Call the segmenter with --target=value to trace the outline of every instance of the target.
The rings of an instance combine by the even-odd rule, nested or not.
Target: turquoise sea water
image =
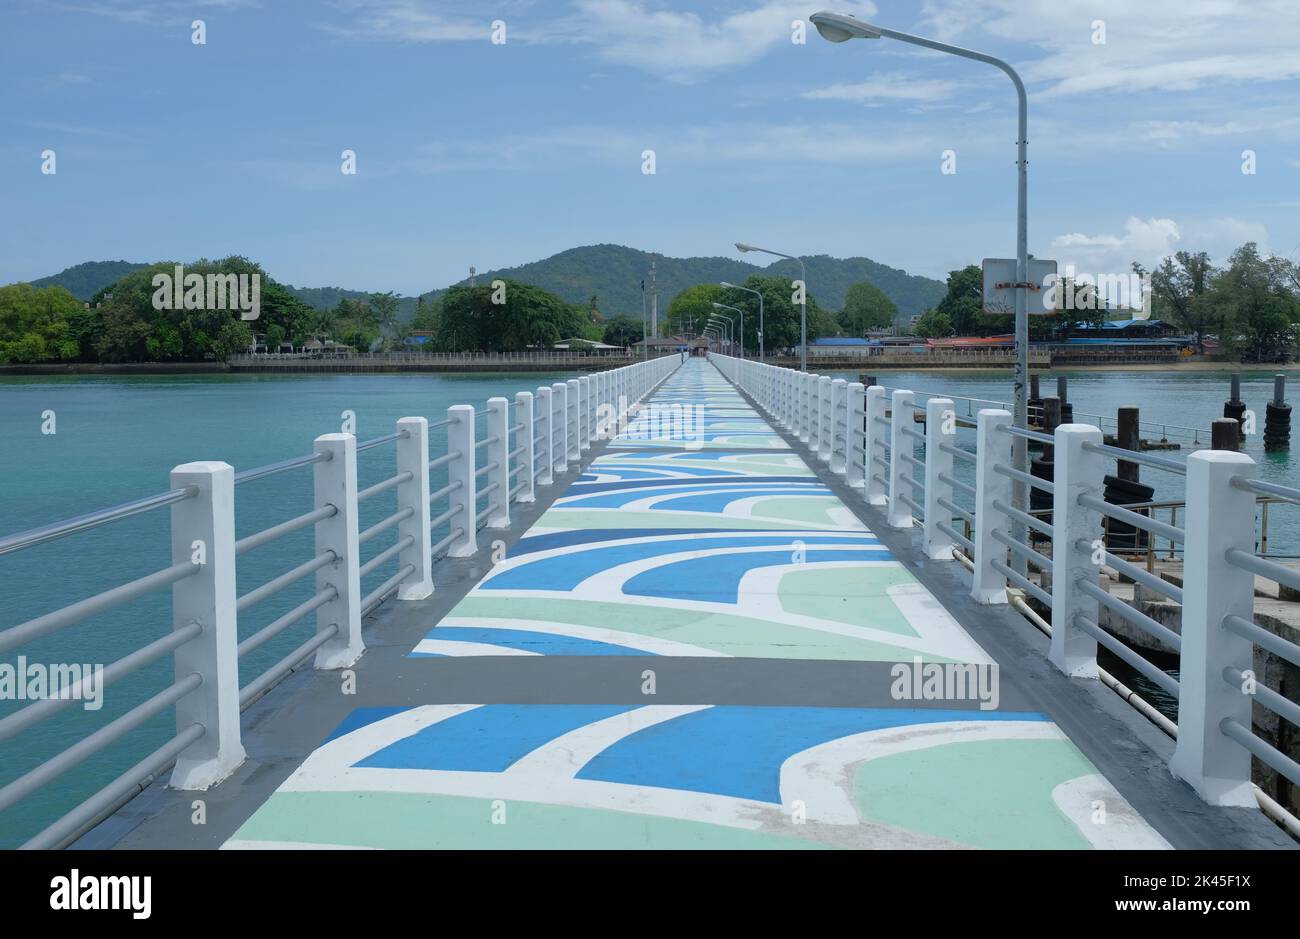
[[[341,429],[343,411],[354,411],[359,441],[393,433],[395,420],[408,415],[444,420],[447,406],[465,403],[481,409],[488,397],[530,390],[572,376],[568,373],[456,375],[222,376],[0,378],[0,534],[8,534],[170,489],[168,472],[179,463],[223,459],[239,471],[311,453],[314,437]],[[0,628],[6,628],[170,565],[167,508],[0,557]],[[169,710],[0,815],[0,848],[20,843],[162,744],[175,730]],[[87,713],[79,704],[1,744],[0,785],[6,784],[165,687],[172,680],[170,656],[107,688],[102,710]],[[29,662],[109,663],[170,631],[169,590],[162,590],[21,648]],[[306,467],[241,485],[236,490],[236,537],[243,537],[312,509],[311,469]],[[314,556],[310,527],[240,556],[238,592],[242,594]],[[310,615],[241,661],[241,686],[262,673],[314,633],[314,615]],[[310,576],[240,615],[241,640],[313,595],[315,578]],[[359,484],[363,488],[394,475],[394,446],[389,444],[358,454]],[[361,505],[362,529],[392,514],[395,504],[392,490]],[[393,560],[363,580],[363,594],[381,584],[397,570]],[[362,562],[394,543],[394,529],[363,546]],[[432,454],[445,452],[445,428],[430,431]],[[42,413],[55,412],[57,433],[41,434]],[[0,717],[27,702],[0,701]],[[445,469],[430,482],[434,490],[445,484]],[[16,664],[18,652],[0,655],[0,662]]]
[[[482,405],[490,395],[508,395],[570,377],[562,373],[536,374],[5,378],[0,386],[0,535],[166,490],[171,467],[194,460],[225,459],[238,471],[309,453],[315,436],[340,429],[343,410],[355,411],[359,440],[391,433],[395,419],[412,414],[440,421],[451,404]],[[7,627],[169,565],[168,511],[164,509],[0,558],[0,629]],[[1147,422],[1167,421],[1167,438],[1192,444],[1191,434],[1172,425],[1201,428],[1201,445],[1228,395],[1228,372],[1068,372],[1077,421],[1092,421],[1081,412],[1113,416],[1117,405],[1140,405],[1146,436],[1160,436]],[[164,742],[175,729],[168,711],[88,760],[51,785],[0,814],[0,848],[19,844]],[[168,591],[162,591],[64,630],[21,650],[31,662],[110,663],[170,630]],[[162,689],[172,680],[170,658],[166,657],[107,690],[103,710],[91,714],[77,706],[1,745],[0,786],[7,783]],[[237,488],[237,537],[247,535],[311,509],[311,469],[299,469]],[[1011,382],[1004,373],[948,372],[881,372],[885,386],[1006,401]],[[240,594],[312,557],[310,528],[240,557]],[[244,659],[240,684],[247,683],[310,636],[315,622],[311,615]],[[240,616],[240,637],[245,638],[312,595],[314,579],[310,577]],[[1270,517],[1270,553],[1300,555],[1300,509],[1280,505]],[[1260,462],[1260,477],[1300,487],[1300,472],[1289,454],[1264,454],[1258,436],[1244,448]],[[393,475],[393,447],[386,445],[358,455],[360,483],[363,488]],[[1271,392],[1271,372],[1246,374],[1242,398],[1261,415]],[[1144,468],[1143,479],[1155,485],[1158,498],[1181,499],[1181,478]],[[391,491],[362,506],[362,527],[393,513]],[[363,548],[363,561],[393,543],[391,531]],[[365,580],[363,592],[376,587],[396,569],[392,562]],[[57,434],[41,434],[43,411],[57,416]],[[431,431],[433,453],[444,450],[445,430]],[[0,701],[0,717],[26,702]],[[972,432],[961,431],[961,445],[972,446]],[[1056,383],[1044,380],[1042,393],[1054,393]],[[430,483],[435,489],[446,483],[443,473]],[[16,663],[17,654],[5,654],[0,662]]]

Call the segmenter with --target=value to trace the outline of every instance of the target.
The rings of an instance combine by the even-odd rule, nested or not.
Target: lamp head
[[[736,289],[734,285],[728,282],[720,282],[719,286],[724,287],[722,288]]]
[[[810,18],[821,36],[828,41],[839,43],[854,38],[864,38],[875,39],[881,37],[881,32],[870,24],[862,22],[849,15],[832,13],[824,11],[813,14]]]
[[[736,242],[735,246],[737,250],[743,253],[758,250],[751,245],[744,243]]]

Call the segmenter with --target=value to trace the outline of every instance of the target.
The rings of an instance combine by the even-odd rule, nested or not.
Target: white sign
[[[1011,315],[1015,314],[1015,292],[1017,264],[1016,259],[987,258],[982,262],[983,278],[983,311],[988,314]],[[1054,297],[1051,287],[1057,280],[1057,261],[1032,258],[1028,262],[1028,276],[1026,281],[1029,285],[1028,309],[1029,315],[1052,315],[1055,311],[1054,299],[1043,299],[1049,296]]]

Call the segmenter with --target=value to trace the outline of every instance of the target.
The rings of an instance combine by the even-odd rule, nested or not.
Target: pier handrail
[[[888,526],[906,530],[921,522],[920,548],[933,560],[959,560],[972,571],[971,596],[982,605],[1010,605],[1050,636],[1046,656],[1060,671],[1074,678],[1102,680],[1177,740],[1168,768],[1210,804],[1259,807],[1300,838],[1300,821],[1251,782],[1251,758],[1300,786],[1300,763],[1256,733],[1252,706],[1300,728],[1300,704],[1265,682],[1272,679],[1255,657],[1266,653],[1300,666],[1300,646],[1256,621],[1254,614],[1256,576],[1300,592],[1300,571],[1256,555],[1255,506],[1273,501],[1300,503],[1300,489],[1254,479],[1255,461],[1242,453],[1204,449],[1189,454],[1186,464],[1106,444],[1101,428],[1081,423],[1060,424],[1051,434],[1015,428],[1006,408],[984,408],[977,415],[974,449],[957,446],[954,398],[927,392],[924,435],[913,430],[913,391],[850,383],[842,394],[839,381],[770,364],[713,354],[718,367],[874,507],[882,509]],[[1151,518],[1151,510],[1166,503],[1113,504],[1104,498],[1107,474],[1124,461],[1175,474],[1185,487],[1183,528]],[[1134,547],[1158,537],[1183,546],[1183,583],[1180,587],[1126,559],[1111,538],[1114,525],[1135,528]],[[1179,702],[1176,725],[1097,665],[1099,644]],[[1181,606],[1177,631],[1105,588],[1107,569]],[[1107,616],[1145,633],[1180,657],[1176,678],[1106,628]],[[1016,471],[1011,462],[1011,437],[1019,435],[1049,447],[1052,479]],[[1023,512],[1011,504],[1012,482],[1041,493],[1040,506]],[[958,479],[955,460],[974,464],[974,484]]]
[[[0,652],[12,652],[88,618],[170,586],[172,631],[104,666],[98,687],[109,686],[170,654],[175,662],[175,681],[0,788],[1,813],[170,709],[177,729],[162,745],[27,841],[23,848],[64,847],[169,768],[172,788],[205,789],[228,778],[244,761],[239,713],[313,656],[315,669],[342,669],[353,665],[365,651],[361,619],[394,594],[401,601],[424,600],[433,594],[432,565],[442,558],[476,555],[479,530],[509,528],[511,506],[535,502],[537,486],[548,486],[623,421],[683,360],[674,355],[649,359],[506,397],[491,397],[482,410],[464,403],[448,408],[446,419],[431,423],[424,417],[401,417],[392,432],[359,443],[353,433],[329,433],[316,438],[312,453],[236,473],[226,462],[187,463],[173,469],[168,491],[1,538],[1,556],[161,508],[171,507],[172,565],[0,631]],[[238,486],[310,466],[314,507],[237,540],[234,536]],[[311,556],[241,594],[236,589],[240,557],[309,527],[316,536]],[[87,674],[0,718],[0,747],[80,700],[95,678]],[[315,613],[315,631],[278,661],[241,685],[240,660]],[[316,589],[309,598],[263,626],[247,624],[249,611],[313,575]],[[357,454],[391,445],[395,452],[393,473],[365,488],[358,487]],[[358,506],[391,493],[395,504],[381,520],[361,530]],[[447,428],[445,452],[431,456],[429,430]],[[363,596],[361,582],[385,568],[394,572]],[[390,531],[390,542],[363,560],[362,553]],[[447,483],[431,491],[431,473],[445,472]],[[476,415],[487,417],[481,435],[476,431]]]

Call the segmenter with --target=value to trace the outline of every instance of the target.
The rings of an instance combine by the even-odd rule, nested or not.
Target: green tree
[[[396,337],[398,323],[398,313],[399,301],[394,292],[390,291],[385,293],[373,293],[369,299],[369,307],[373,314],[374,320],[386,342]]]
[[[1233,352],[1253,361],[1272,361],[1289,353],[1296,340],[1296,326],[1300,318],[1300,306],[1287,281],[1283,266],[1275,259],[1262,257],[1252,241],[1234,252],[1227,267],[1214,278],[1206,299],[1214,313],[1224,324],[1222,338]]]
[[[560,339],[593,338],[586,334],[596,327],[587,320],[587,313],[542,289],[506,279],[500,292],[490,285],[475,286],[457,285],[448,289],[442,297],[439,335],[460,350],[497,351],[522,351],[529,347],[548,348]]]
[[[855,336],[865,336],[869,331],[886,329],[892,326],[897,313],[897,307],[889,297],[869,282],[863,281],[851,286],[847,291],[844,306],[837,318],[840,326],[848,333]]]
[[[920,315],[913,328],[914,333],[918,336],[925,338],[940,338],[953,335],[954,327],[951,319],[948,314],[936,309],[926,311]]]
[[[1171,257],[1166,257],[1150,273],[1154,317],[1168,320],[1195,337],[1198,352],[1203,352],[1205,334],[1218,331],[1220,324],[1220,311],[1206,299],[1216,272],[1206,252],[1179,251]],[[1133,271],[1141,276],[1148,274],[1141,265],[1134,262]]]
[[[36,288],[29,284],[23,283],[0,287],[0,363],[36,363],[53,360],[74,361],[82,356],[81,340],[86,323],[83,306],[63,287]]]
[[[702,333],[710,317],[717,312],[711,305],[715,302],[723,302],[723,288],[715,284],[704,283],[687,287],[676,295],[669,304],[665,319],[667,332],[673,335],[680,335],[689,332],[693,334]]]
[[[643,337],[643,322],[628,315],[618,315],[606,321],[602,341],[610,345],[628,347],[640,341]]]
[[[983,278],[981,266],[970,265],[962,269],[950,272],[947,281],[947,292],[934,310],[946,316],[952,330],[958,335],[988,334],[990,326],[1002,325],[1007,317],[983,316]]]

